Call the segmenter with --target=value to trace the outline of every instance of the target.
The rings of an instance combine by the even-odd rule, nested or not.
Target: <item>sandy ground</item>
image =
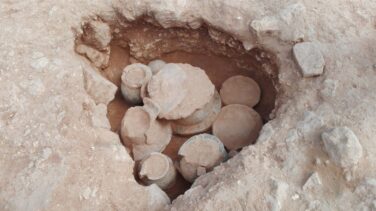
[[[376,117],[374,113],[376,105],[376,59],[375,1],[308,1],[241,0],[237,1],[157,1],[145,0],[137,1],[125,0],[103,1],[66,1],[62,2],[28,0],[24,1],[3,1],[0,6],[0,120],[0,210],[6,210],[253,210],[376,210]],[[242,42],[245,48],[262,47],[274,53],[278,59],[280,88],[273,119],[265,125],[256,145],[246,147],[235,157],[197,180],[191,189],[171,203],[167,196],[155,186],[144,187],[138,184],[133,177],[133,161],[121,143],[117,134],[112,132],[104,109],[115,93],[112,84],[94,75],[92,66],[74,52],[74,41],[84,19],[98,15],[109,20],[114,19],[115,10],[121,15],[131,20],[143,15],[149,15],[164,27],[185,26],[196,28],[203,23],[228,33]],[[292,55],[293,44],[302,41],[311,41],[317,45],[325,60],[324,72],[321,76],[304,79]],[[352,132],[346,133],[342,130],[323,140],[320,134],[331,129],[346,127]],[[111,90],[100,96],[94,95],[101,90]],[[328,146],[327,141],[335,144]],[[89,82],[95,85],[88,87]]]

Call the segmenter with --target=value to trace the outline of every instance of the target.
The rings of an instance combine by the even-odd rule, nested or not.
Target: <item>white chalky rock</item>
[[[267,16],[259,20],[253,20],[250,25],[251,30],[256,33],[258,34],[261,33],[272,32],[276,32],[280,31],[279,20],[275,17],[271,16]]]
[[[312,173],[310,177],[307,180],[303,186],[303,190],[306,191],[313,190],[317,188],[322,185],[322,183],[318,173],[317,172],[313,172],[315,173]]]
[[[99,105],[94,106],[91,118],[92,125],[95,127],[105,128],[109,129],[111,128],[109,120],[106,116],[107,114],[107,106],[103,104],[99,104]]]
[[[38,69],[45,68],[49,63],[49,59],[45,57],[40,57],[42,58],[37,58],[31,62],[31,67],[34,69]]]
[[[279,18],[287,24],[289,25],[291,24],[302,16],[306,12],[306,8],[303,3],[299,2],[297,3],[295,3],[287,5],[284,9],[280,11],[279,16]]]
[[[94,66],[98,68],[103,69],[107,68],[109,64],[110,55],[110,51],[109,47],[106,51],[99,51],[94,48],[91,47],[83,44],[79,44],[81,45],[77,45],[75,50],[76,50],[77,53],[87,57],[87,59],[91,61]]]
[[[328,97],[326,98],[333,97],[334,97],[336,93],[336,90],[338,85],[338,81],[329,79],[326,79],[323,84],[323,88],[324,89],[320,90],[320,92],[323,97]]]
[[[163,61],[158,59],[156,60],[151,61],[148,65],[150,68],[153,74],[154,75],[159,72],[160,69],[165,65],[167,64]]]
[[[297,63],[302,71],[303,77],[311,77],[321,75],[323,72],[325,61],[322,54],[319,49],[319,47],[315,44],[311,42],[302,42],[304,43],[299,43],[294,45],[293,50],[293,54]]]
[[[299,134],[303,136],[306,141],[309,140],[316,138],[316,136],[319,136],[318,131],[323,127],[324,123],[322,117],[311,111],[305,111],[304,114],[303,120],[298,122],[297,125],[297,130],[299,133]]]
[[[376,210],[376,178],[369,177],[365,177],[362,181],[361,180],[355,189],[354,194],[358,196],[360,198],[360,202],[355,210]]]
[[[261,130],[258,138],[258,143],[260,143],[265,142],[270,140],[274,134],[275,131],[274,130],[273,126],[269,123],[268,123],[264,125]]]
[[[362,146],[359,142],[357,136],[353,132],[353,131],[346,127],[337,127],[321,134],[321,136],[324,143],[325,149],[329,155],[332,161],[338,165],[344,168],[349,168],[357,164],[361,158],[363,154]]]
[[[103,22],[98,20],[96,20],[85,23],[83,27],[83,34],[82,38],[85,43],[99,50],[102,50],[106,48],[109,44],[112,38],[110,26],[107,24]]]
[[[83,70],[84,80],[84,85],[85,89],[90,96],[94,99],[94,101],[98,104],[102,103],[106,105],[111,101],[114,99],[116,91],[117,91],[117,86],[102,76],[98,73],[91,69],[85,69]]]
[[[31,95],[34,96],[38,96],[43,94],[45,90],[45,86],[42,80],[38,78],[36,79],[26,80],[21,82],[19,85],[24,89]]]
[[[266,197],[268,202],[271,209],[269,210],[275,211],[282,210],[283,208],[284,203],[286,200],[288,192],[289,186],[286,182],[276,180],[272,179],[271,186],[271,195],[270,195]]]

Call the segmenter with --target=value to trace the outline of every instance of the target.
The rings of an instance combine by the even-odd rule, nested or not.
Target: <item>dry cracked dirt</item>
[[[371,0],[356,1],[270,0],[207,1],[193,0],[110,0],[54,1],[32,0],[17,1],[3,0],[0,7],[0,210],[274,210],[376,210],[376,2]],[[189,137],[174,134],[162,153],[153,152],[156,160],[144,161],[142,175],[158,174],[161,170],[154,167],[163,161],[172,176],[177,178],[171,188],[169,179],[158,183],[137,176],[139,163],[135,159],[133,149],[125,144],[121,134],[122,120],[130,105],[121,94],[123,68],[131,64],[140,63],[147,65],[156,58],[169,63],[186,63],[204,71],[218,92],[227,78],[238,75],[250,77],[256,81],[261,92],[258,102],[253,108],[259,115],[263,125],[256,142],[242,148],[224,143],[227,150],[214,151],[224,162],[208,169],[197,167],[192,184],[172,168],[182,155],[192,160],[201,158],[191,155],[202,149],[198,146],[179,151]],[[232,127],[231,133],[239,128],[234,126],[242,115],[229,124],[205,132],[218,134]],[[247,96],[237,92],[241,102],[251,103]],[[169,105],[182,96],[176,93]],[[222,104],[235,96],[229,94]],[[204,137],[219,143],[216,137]],[[226,105],[234,107],[235,112],[242,110],[236,106]]]

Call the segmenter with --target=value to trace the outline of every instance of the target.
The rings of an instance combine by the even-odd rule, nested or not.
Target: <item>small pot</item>
[[[121,78],[121,90],[122,94],[126,101],[132,104],[138,104],[142,103],[141,90],[142,87],[146,85],[149,81],[151,79],[152,75],[151,69],[147,66],[140,63],[137,63],[129,65],[128,66],[124,68]]]
[[[208,134],[201,134],[192,137],[185,142],[178,151],[178,155],[182,157],[181,158],[179,163],[178,170],[187,181],[192,182],[199,176],[207,172],[211,171],[214,167],[218,165],[227,158],[227,153],[221,141],[216,137],[212,135]]]
[[[173,164],[172,160],[167,156],[161,153],[154,152],[140,162],[139,169],[139,176],[142,181],[147,185],[156,184],[162,189],[166,189],[170,187],[175,183],[176,177],[176,171]]]

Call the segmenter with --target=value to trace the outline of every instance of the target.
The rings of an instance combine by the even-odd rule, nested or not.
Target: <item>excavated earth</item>
[[[67,1],[61,2],[26,0],[22,1],[3,1],[0,5],[0,143],[0,210],[308,210],[376,210],[376,107],[376,2],[371,0],[359,1],[296,1],[245,0],[233,1],[172,1],[131,0],[89,1]],[[126,65],[135,62],[146,63],[158,57],[168,62],[184,62],[204,69],[218,90],[225,79],[236,74],[251,76],[259,83],[262,93],[261,102],[255,107],[265,123],[256,144],[245,147],[237,155],[196,180],[191,186],[181,181],[178,188],[164,192],[154,185],[146,186],[139,184],[133,173],[135,163],[119,138],[118,132],[121,119],[127,107],[118,90],[121,71]],[[94,19],[102,21],[110,26],[113,37],[111,44],[110,62],[108,68],[97,68],[84,57],[76,53],[75,48],[85,22]],[[303,77],[299,62],[299,55],[293,55],[293,47],[300,42],[313,42],[322,55],[325,65],[323,73],[314,77]],[[185,139],[175,136],[172,144],[164,152],[176,160],[176,152]]]

